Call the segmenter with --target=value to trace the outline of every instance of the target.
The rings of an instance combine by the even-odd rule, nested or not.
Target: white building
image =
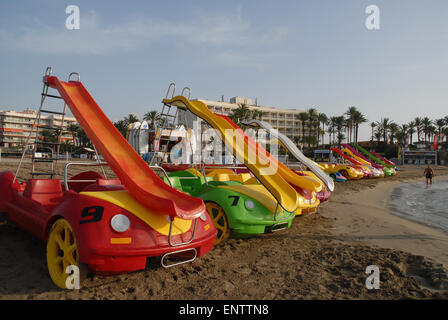
[[[261,119],[269,124],[280,132],[292,139],[303,136],[302,127],[302,123],[299,118],[300,113],[305,112],[304,110],[290,109],[282,109],[278,108],[261,106],[253,104],[252,99],[243,97],[231,97],[228,102],[218,101],[203,99],[195,99],[204,103],[212,112],[225,115],[230,115],[232,112],[243,104],[245,104],[249,109],[254,110],[262,111],[263,115]],[[305,134],[308,134],[308,126],[305,126]]]
[[[27,109],[21,112],[12,110],[4,111],[0,111],[0,147],[21,147],[26,141],[30,132],[33,128],[33,124],[36,117],[36,111]],[[46,116],[41,113],[40,126],[39,131],[48,130],[44,127],[59,128],[62,126],[62,116],[60,115],[53,114]],[[64,116],[64,122],[63,129],[65,129],[71,124],[77,124],[76,118]],[[61,141],[74,140],[70,132],[64,131],[61,137]],[[35,136],[34,134],[29,141],[34,143]]]

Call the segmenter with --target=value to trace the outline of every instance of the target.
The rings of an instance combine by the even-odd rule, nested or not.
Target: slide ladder
[[[21,168],[23,161],[26,156],[27,152],[31,150],[31,170],[30,174],[32,178],[47,177],[52,180],[57,174],[56,168],[59,156],[63,133],[67,132],[64,125],[67,108],[67,105],[61,96],[49,93],[50,86],[44,82],[41,96],[40,105],[24,146],[23,153],[16,172],[14,180],[16,179]],[[51,107],[46,105],[47,98],[54,99],[53,101],[62,100],[63,102],[62,110],[58,111]],[[53,115],[53,126],[43,122],[42,114],[48,114]],[[49,152],[51,156],[46,158],[39,154],[39,150]],[[51,75],[52,70],[49,66],[45,71],[45,75]],[[68,76],[69,82],[73,75],[77,75],[79,81],[79,74],[74,72]]]
[[[46,73],[42,81],[47,85],[57,90],[89,138],[121,181],[131,195],[141,204],[156,214],[167,215],[171,218],[172,223],[176,217],[183,219],[191,220],[199,218],[205,211],[205,206],[202,200],[190,196],[171,187],[158,177],[156,173],[150,168],[142,158],[131,146],[99,107],[80,81],[74,81],[62,82],[56,77]]]

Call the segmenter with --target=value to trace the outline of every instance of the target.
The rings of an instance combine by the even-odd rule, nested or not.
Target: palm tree
[[[359,125],[368,121],[366,117],[359,111],[356,110],[356,112],[354,112],[352,120],[354,128],[354,142],[356,145],[358,141],[358,137]]]
[[[79,124],[75,124],[71,123],[67,128],[67,131],[72,135],[73,143],[74,146],[77,146],[77,135]]]
[[[327,132],[329,135],[329,142],[330,146],[334,144],[334,138],[336,130],[336,116],[335,118],[334,116],[329,118]]]
[[[403,145],[406,144],[408,135],[409,133],[409,125],[407,124],[403,124],[400,126],[400,130],[397,132],[396,137],[399,142]]]
[[[306,122],[309,118],[309,114],[306,112],[303,112],[299,113],[298,117],[301,122],[302,130],[302,142],[305,142],[305,134]]]
[[[318,132],[322,137],[322,146],[324,143],[325,125],[327,125],[329,120],[327,116],[323,113],[319,113],[317,118],[318,122]],[[322,130],[320,130],[320,124],[322,124]]]
[[[255,109],[251,111],[253,112],[252,113],[251,118],[254,119],[262,120],[262,118],[266,113],[260,110]]]
[[[412,121],[408,123],[408,132],[410,141],[410,145],[412,145],[413,141],[413,135],[416,131],[415,129],[415,125],[414,121]]]
[[[442,130],[442,133],[445,137],[445,144],[447,144],[448,142],[448,127],[444,127]]]
[[[154,110],[153,110],[144,114],[143,119],[144,120],[149,122],[150,123],[149,128],[153,130],[156,128],[156,124],[158,124],[161,118],[159,112]]]
[[[422,118],[418,117],[414,118],[414,122],[413,120],[417,133],[418,142],[419,144],[421,140],[422,124]]]
[[[376,139],[377,145],[379,145],[380,141],[383,136],[383,132],[382,134],[381,130],[377,130],[374,135],[375,139]]]
[[[136,115],[132,114],[127,114],[129,115],[124,118],[124,120],[128,125],[139,121],[138,117]]]
[[[387,143],[387,137],[390,127],[391,123],[392,123],[389,118],[380,118],[382,119],[378,122],[377,123],[377,131],[378,129],[381,133],[382,131],[384,145],[385,144]]]
[[[238,108],[234,109],[232,112],[229,116],[229,118],[239,126],[241,127],[243,121],[248,121],[251,116],[251,111],[247,105],[245,104],[239,104]]]
[[[353,142],[352,141],[352,137],[354,125],[354,118],[356,113],[359,112],[357,108],[354,106],[350,106],[344,114],[347,118],[346,119],[346,124],[348,136],[349,143]]]
[[[309,123],[309,127],[310,137],[316,135],[317,133],[317,126],[316,126],[318,118],[318,113],[316,109],[314,108],[309,108],[307,111],[309,117],[308,121]],[[316,139],[308,139],[308,148],[310,148],[310,144]]]
[[[434,120],[434,126],[435,124],[437,128],[437,132],[440,137],[441,135],[443,127],[446,125],[445,119],[443,118],[439,119]]]
[[[394,144],[394,140],[400,128],[399,129],[399,125],[393,122],[391,124],[390,122],[389,128],[390,136],[390,140],[391,144]]]
[[[113,122],[114,125],[117,129],[123,136],[124,137],[126,137],[126,133],[128,126],[125,120],[120,120],[116,122]]]
[[[375,122],[371,122],[370,124],[372,132],[371,130],[371,140],[373,143],[374,135],[374,131],[377,125],[377,123]]]
[[[344,116],[338,116],[336,117],[335,118],[335,124],[336,128],[338,145],[340,145],[343,139],[345,139],[345,135],[344,135],[343,131],[345,127],[346,119],[345,120]]]
[[[430,128],[432,125],[432,123],[429,117],[424,117],[421,124],[422,126],[422,130],[424,134],[424,140],[425,144],[427,143],[427,139],[430,134]]]
[[[345,137],[345,136],[343,132],[338,132],[337,137],[338,145],[340,145],[343,139],[344,141]]]

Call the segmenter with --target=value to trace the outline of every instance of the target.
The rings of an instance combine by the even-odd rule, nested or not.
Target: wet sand
[[[150,264],[147,270],[109,277],[90,276],[83,282],[81,290],[63,291],[53,286],[46,269],[44,244],[10,224],[0,227],[0,299],[410,299],[448,299],[447,265],[448,237],[440,232],[419,224],[391,215],[384,205],[392,187],[398,184],[423,178],[422,174],[423,168],[405,166],[397,177],[352,181],[338,185],[329,202],[321,207],[318,214],[297,217],[290,229],[247,239],[231,239],[190,264],[164,269],[156,263]],[[380,290],[368,290],[365,286],[367,275],[365,271],[368,265],[377,265],[380,270]],[[15,164],[0,161],[0,170],[15,169]],[[447,167],[437,167],[435,180],[442,174],[448,175]]]

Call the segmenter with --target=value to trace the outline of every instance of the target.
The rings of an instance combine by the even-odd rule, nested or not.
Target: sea
[[[390,199],[387,204],[391,211],[391,213],[410,220],[421,223],[440,230],[448,234],[448,180],[440,181],[433,179],[433,184],[427,186],[425,182],[411,183],[399,185],[392,190]]]

